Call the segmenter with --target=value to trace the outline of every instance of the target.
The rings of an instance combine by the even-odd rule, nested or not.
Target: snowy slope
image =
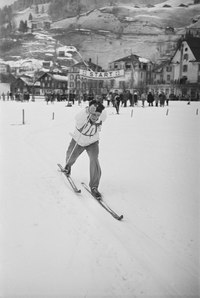
[[[48,106],[43,102],[20,103],[0,101],[1,121],[0,131],[1,141],[1,183],[0,216],[1,220],[0,281],[0,297],[132,297],[199,297],[199,270],[198,266],[199,252],[199,129],[199,103],[192,102],[190,106],[183,102],[170,102],[167,115],[167,107],[163,108],[149,107],[121,108],[120,115],[116,115],[113,107],[107,108],[108,118],[102,129],[100,145],[100,160],[103,173],[100,188],[107,203],[117,212],[124,215],[124,220],[120,222],[111,217],[93,198],[82,189],[82,195],[75,195],[71,190],[65,178],[57,169],[57,162],[64,164],[66,148],[71,138],[69,134],[74,129],[74,115],[85,106],[66,107],[66,103],[57,103]],[[80,188],[82,180],[88,183],[89,171],[87,154],[83,153],[73,168],[72,175]],[[25,125],[22,125],[22,112],[23,108],[25,112]]]

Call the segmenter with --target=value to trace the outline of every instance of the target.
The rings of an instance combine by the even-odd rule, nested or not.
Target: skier
[[[89,185],[92,193],[95,197],[99,198],[102,196],[98,190],[101,174],[101,169],[98,158],[99,152],[99,132],[101,129],[102,124],[106,119],[106,114],[105,107],[99,102],[95,100],[91,100],[88,107],[76,115],[75,119],[76,121],[76,125],[74,133],[71,141],[67,150],[66,157],[66,162],[65,171],[69,176],[71,173],[71,167],[83,151],[86,150],[90,160],[90,181]]]
[[[118,93],[118,91],[116,91],[116,94],[114,98],[114,106],[116,110],[117,114],[119,114],[120,101],[120,97]]]

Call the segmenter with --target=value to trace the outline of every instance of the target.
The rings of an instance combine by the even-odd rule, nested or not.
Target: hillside
[[[54,51],[56,40],[60,42],[60,45],[74,45],[86,60],[92,58],[93,62],[97,63],[106,69],[109,62],[132,53],[148,58],[154,61],[164,56],[169,58],[175,49],[177,41],[184,32],[186,27],[192,23],[192,19],[200,15],[200,4],[192,5],[190,0],[182,0],[155,1],[156,4],[149,7],[145,7],[145,1],[139,6],[127,0],[122,2],[117,5],[102,6],[98,9],[96,8],[80,14],[76,16],[52,22],[50,31],[45,33],[43,37],[38,38],[37,34],[25,36],[21,42],[21,45],[14,48],[1,54],[4,59],[12,59],[12,56],[20,55],[27,58],[34,58],[45,59],[45,52]],[[27,20],[30,13],[36,19],[48,14],[50,3],[39,5],[39,12],[44,6],[44,15],[35,13],[34,5],[22,11],[16,13],[14,17],[15,23],[19,24],[20,20]],[[165,32],[167,27],[174,27],[174,32],[170,34]],[[183,3],[188,7],[179,7]],[[94,1],[88,0],[88,3],[94,3]],[[107,1],[102,1],[101,4]]]

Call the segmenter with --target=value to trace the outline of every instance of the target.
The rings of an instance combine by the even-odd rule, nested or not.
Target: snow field
[[[164,108],[148,107],[120,108],[120,115],[116,115],[114,107],[106,107],[108,117],[102,128],[100,143],[100,161],[102,169],[102,177],[99,189],[103,193],[105,201],[119,214],[124,214],[124,219],[121,223],[112,218],[83,188],[81,195],[74,195],[64,176],[58,172],[56,163],[64,164],[66,150],[71,138],[70,134],[74,129],[74,115],[87,105],[68,107],[63,103],[47,104],[43,102],[20,103],[16,102],[0,102],[1,122],[0,130],[1,142],[0,168],[1,182],[0,216],[1,220],[0,281],[0,297],[146,297],[189,297],[199,297],[199,165],[199,102],[192,102],[190,106],[185,102],[174,102]],[[89,183],[89,167],[87,154],[83,152],[72,169],[72,175],[77,185],[81,188],[81,181]],[[22,124],[22,109],[25,113],[25,125]]]

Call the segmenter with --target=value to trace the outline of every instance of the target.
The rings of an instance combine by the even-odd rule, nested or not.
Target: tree
[[[39,8],[37,4],[35,7],[35,13],[38,14],[39,12]]]
[[[28,30],[27,21],[23,22],[25,21],[21,20],[19,26],[18,30],[23,33],[27,32]]]
[[[30,12],[28,19],[29,20],[31,21],[33,18],[32,14]]]

